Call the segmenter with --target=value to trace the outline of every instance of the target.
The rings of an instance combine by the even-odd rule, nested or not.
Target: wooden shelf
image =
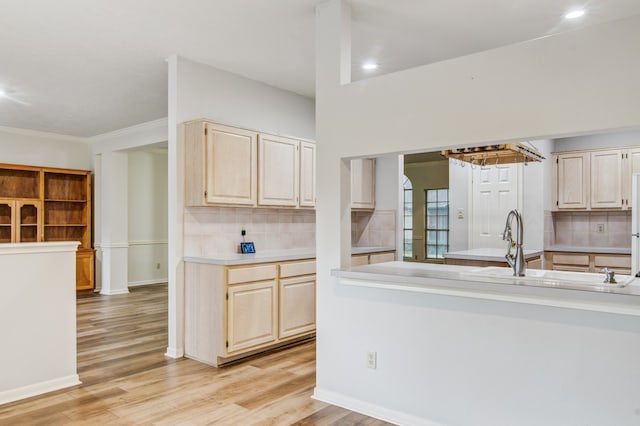
[[[85,227],[89,225],[84,224],[46,224],[43,226],[48,227]]]
[[[78,200],[60,199],[47,199],[43,200],[46,202],[57,203],[85,203],[88,201],[86,200]]]

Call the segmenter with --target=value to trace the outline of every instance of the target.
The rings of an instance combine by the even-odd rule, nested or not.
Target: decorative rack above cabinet
[[[92,202],[91,171],[6,164],[0,164],[0,243],[10,243],[52,241],[76,241],[80,243],[77,254],[76,273],[76,290],[90,290],[94,288],[94,250],[92,246]]]

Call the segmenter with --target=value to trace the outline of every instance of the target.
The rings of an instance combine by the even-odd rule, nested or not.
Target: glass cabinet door
[[[15,241],[15,234],[14,223],[15,219],[14,215],[15,207],[15,200],[6,200],[0,199],[0,243],[10,243]]]
[[[16,242],[37,242],[42,240],[40,213],[40,201],[29,201],[19,200],[17,203],[17,224],[16,231],[17,235],[15,239]]]

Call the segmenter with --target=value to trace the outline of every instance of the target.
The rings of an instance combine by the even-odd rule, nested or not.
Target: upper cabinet
[[[623,184],[622,161],[623,156],[622,151],[618,149],[612,150],[590,152],[591,170],[591,191],[590,204],[591,208],[608,208],[619,209],[623,207],[622,184]]]
[[[586,209],[588,206],[588,201],[589,187],[588,183],[589,175],[589,158],[587,153],[567,153],[565,154],[558,154],[556,161],[557,169],[557,207],[560,209]]]
[[[295,139],[227,126],[202,120],[185,123],[185,178],[186,182],[185,201],[186,206],[232,206],[297,208],[315,206],[315,144]]]
[[[300,192],[299,199],[299,203],[300,207],[315,207],[316,199],[316,148],[314,143],[302,141],[300,143],[300,181],[299,188]]]
[[[271,135],[259,134],[259,141],[258,163],[259,177],[258,204],[269,206],[276,206],[297,207],[299,200],[299,178],[300,150],[299,141]]]
[[[207,122],[199,121],[185,124],[185,168],[186,180],[185,203],[189,206],[216,205],[236,205],[255,206],[257,199],[257,134],[254,132]]]
[[[375,159],[355,159],[351,161],[351,208],[357,210],[373,210],[375,207]]]
[[[569,152],[554,153],[555,168],[554,172],[555,206],[557,210],[625,210],[630,208],[631,178],[632,173],[640,173],[640,148],[619,148]]]

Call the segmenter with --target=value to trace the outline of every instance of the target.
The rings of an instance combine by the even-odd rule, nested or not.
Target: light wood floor
[[[281,351],[248,360],[229,367],[216,369],[188,359],[175,360],[164,357],[167,340],[167,289],[166,284],[133,288],[131,294],[115,296],[79,295],[77,305],[78,369],[82,385],[13,403],[0,405],[0,425],[66,425],[70,424],[113,425],[151,424],[280,425],[360,425],[381,426],[387,423],[310,399],[315,383],[315,342],[310,342]]]

